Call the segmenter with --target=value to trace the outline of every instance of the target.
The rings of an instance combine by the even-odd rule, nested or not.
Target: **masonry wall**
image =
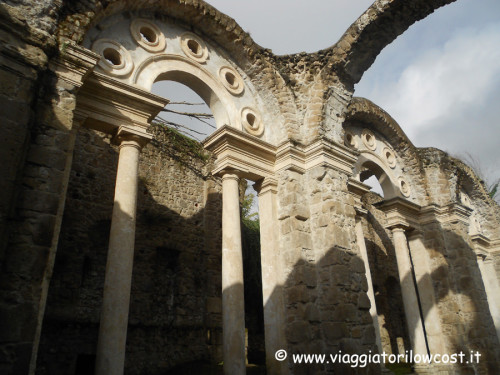
[[[284,288],[286,308],[286,334],[289,352],[294,353],[362,353],[375,352],[375,335],[371,317],[369,313],[370,303],[366,294],[367,288],[364,265],[358,250],[354,233],[355,218],[354,201],[347,191],[347,176],[333,169],[319,166],[310,170],[303,174],[293,171],[286,171],[281,174],[278,187],[279,204],[278,217],[280,224],[280,246],[286,277]],[[293,365],[293,374],[330,373],[353,371],[348,365],[325,364],[323,365]],[[361,369],[356,369],[357,373],[378,373],[377,365]]]
[[[173,142],[158,131],[154,142],[145,147],[141,155],[136,242],[127,344],[126,367],[129,374],[160,373],[181,363],[199,360],[216,361],[220,358],[221,304],[221,273],[220,264],[221,212],[220,185],[206,176],[210,168],[207,162],[192,155],[190,149],[179,147],[182,139]],[[110,136],[82,128],[78,133],[58,251],[49,292],[38,359],[37,374],[80,374],[93,371],[103,287],[118,153],[115,146],[110,145]]]

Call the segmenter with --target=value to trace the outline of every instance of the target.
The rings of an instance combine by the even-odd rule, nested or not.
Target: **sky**
[[[500,176],[500,0],[459,0],[440,9],[425,19],[415,24],[381,52],[374,63],[356,86],[354,95],[367,98],[387,111],[399,124],[417,147],[437,147],[455,156],[471,159],[481,170],[484,178],[491,183]],[[370,0],[255,0],[251,1],[225,0],[207,0],[212,6],[235,19],[238,24],[251,35],[255,42],[277,54],[287,54],[301,52],[313,52],[333,45],[350,25],[372,4]]]

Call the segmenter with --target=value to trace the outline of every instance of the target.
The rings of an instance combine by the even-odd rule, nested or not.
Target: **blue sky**
[[[433,14],[412,26],[409,30],[384,49],[356,87],[355,95],[368,98],[380,106],[395,118],[416,146],[433,146],[460,157],[472,156],[480,166],[485,177],[491,181],[500,177],[500,38],[500,0],[459,0],[454,3],[439,9]],[[225,0],[208,0],[210,4],[222,12],[230,16],[263,47],[272,49],[275,54],[286,54],[304,51],[311,52],[333,45],[343,33],[373,2],[368,0],[255,0],[251,1]]]

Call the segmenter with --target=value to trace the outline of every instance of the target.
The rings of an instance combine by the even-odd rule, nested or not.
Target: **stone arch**
[[[362,182],[371,175],[375,175],[381,185],[384,195],[384,199],[389,199],[397,196],[401,196],[400,190],[399,190],[396,178],[393,174],[384,164],[378,156],[367,152],[364,152],[360,154],[354,168],[354,176]]]
[[[425,204],[424,200],[427,195],[428,185],[420,178],[423,174],[422,163],[418,150],[408,138],[397,122],[386,112],[368,99],[358,97],[354,97],[347,108],[346,119],[343,124],[344,140],[348,146],[360,152],[360,158],[354,170],[356,175],[361,172],[360,168],[364,162],[364,159],[369,158],[381,168],[387,170],[395,190],[387,187],[389,194],[386,198],[397,196],[415,200],[418,196],[421,204]],[[359,138],[358,145],[348,145],[347,137],[352,133],[352,129],[364,129],[377,135],[378,148],[370,151]],[[401,191],[404,186],[410,190],[406,192]],[[381,183],[385,195],[385,190]],[[392,161],[389,159],[397,159]]]
[[[416,0],[411,2],[402,0],[377,0],[353,23],[336,44],[327,50],[330,54],[329,60],[332,70],[336,71],[340,77],[344,78],[352,84],[359,82],[363,74],[372,64],[381,51],[414,23],[426,17],[440,7],[452,3],[456,0]]]
[[[378,132],[384,135],[395,149],[402,148],[408,148],[415,158],[415,147],[396,121],[383,109],[368,99],[360,97],[353,97],[347,108],[345,124],[356,122],[360,122],[365,124],[369,124],[369,127]]]
[[[164,80],[174,81],[186,85],[200,96],[210,108],[215,119],[218,128],[227,124],[240,129],[237,109],[235,105],[227,91],[221,83],[215,80],[211,74],[201,67],[182,57],[170,55],[152,56],[142,63],[137,69],[133,78],[133,83],[145,88],[151,90],[153,83]]]
[[[289,138],[300,138],[299,122],[296,117],[297,109],[294,93],[287,83],[287,78],[283,76],[276,62],[276,56],[254,42],[248,33],[239,26],[234,19],[220,12],[209,4],[201,0],[190,1],[186,0],[160,0],[152,2],[131,2],[124,0],[105,1],[101,0],[93,3],[77,4],[66,2],[61,10],[61,20],[58,24],[57,36],[59,48],[64,49],[65,44],[72,43],[81,44],[90,30],[104,20],[120,13],[127,14],[135,13],[142,17],[149,17],[153,15],[159,19],[168,20],[176,25],[198,34],[217,48],[228,60],[232,62],[242,70],[261,97],[261,104],[267,107],[266,113],[277,112],[271,122],[276,125],[276,144],[284,141]]]

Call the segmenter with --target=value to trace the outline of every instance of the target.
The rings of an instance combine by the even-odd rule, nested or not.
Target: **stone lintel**
[[[50,68],[55,72],[57,76],[75,87],[80,87],[88,76],[93,70],[100,58],[100,56],[93,52],[81,46],[74,44],[66,44],[61,51],[60,56],[50,63]]]
[[[286,170],[293,170],[302,173],[317,166],[324,166],[333,168],[347,174],[348,176],[352,176],[352,170],[356,160],[355,154],[348,148],[338,143],[326,138],[321,138],[306,146],[296,144],[291,141],[287,141],[278,146],[275,171]]]
[[[414,203],[400,197],[396,197],[389,200],[380,202],[374,205],[387,214],[386,215],[388,224],[387,228],[402,227],[406,229],[414,229],[418,227],[419,221],[420,206]]]
[[[100,73],[93,72],[84,83],[78,94],[76,112],[87,119],[84,126],[110,134],[114,134],[119,127],[123,125],[144,129],[148,128],[150,123],[165,106],[169,101],[166,99],[150,93],[138,87],[121,82]]]
[[[249,134],[226,125],[220,128],[204,141],[203,145],[205,149],[214,153],[217,157],[215,169],[211,172],[215,175],[228,170],[235,170],[237,174],[241,177],[256,181],[268,177],[274,176],[274,167],[276,151],[276,147]]]
[[[446,206],[431,205],[422,207],[420,215],[420,222],[422,225],[434,222],[442,223],[442,224],[462,222],[464,224],[469,225],[469,218],[473,211],[472,209],[458,203],[453,203]]]

